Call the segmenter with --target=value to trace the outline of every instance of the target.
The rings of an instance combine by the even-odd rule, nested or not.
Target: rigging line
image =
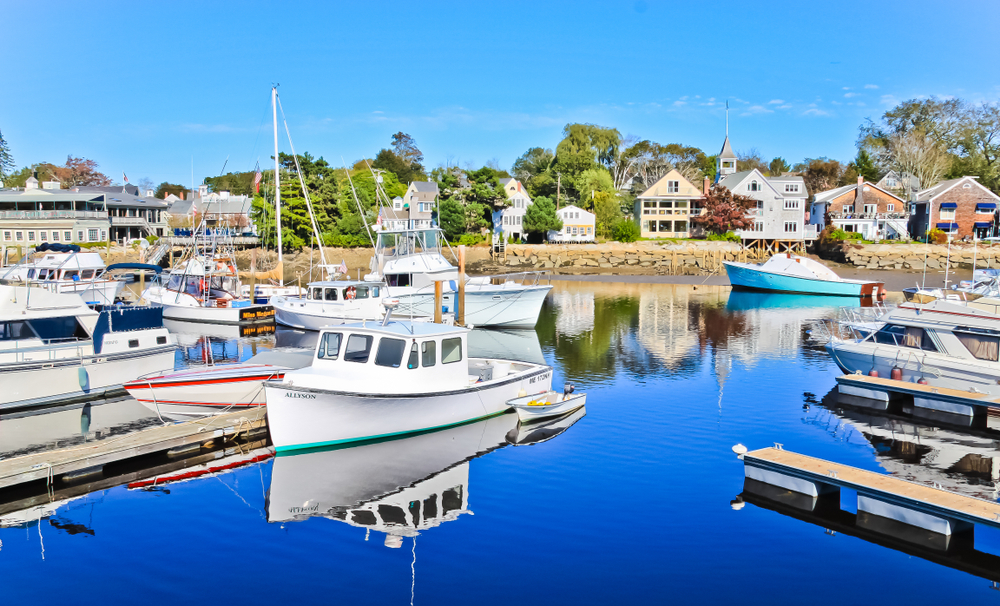
[[[251,157],[258,154],[256,154],[259,142],[260,135],[267,116],[270,105],[270,97],[265,104],[264,112],[262,118],[253,147],[252,146]],[[259,166],[259,154],[257,164]]]
[[[279,97],[275,96],[282,114],[282,121],[286,131],[299,179],[307,205],[313,230],[316,236],[321,255],[321,261],[326,266],[325,252],[322,242],[322,238],[317,226],[309,195],[303,180],[302,173],[294,147],[285,115]]]
[[[354,187],[352,179],[346,165],[346,162],[342,156],[342,159],[351,189],[353,197],[358,208],[360,217],[365,225],[367,234],[368,234],[374,251],[377,253],[371,229],[368,224],[367,219],[362,209]]]

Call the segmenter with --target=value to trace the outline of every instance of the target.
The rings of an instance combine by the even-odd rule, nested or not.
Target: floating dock
[[[854,374],[837,377],[838,389],[841,395],[869,400],[876,404],[876,408],[887,410],[892,403],[903,400],[912,400],[913,406],[934,411],[970,417],[988,412],[992,410],[1000,412],[1000,398],[973,390],[965,391],[891,379]]]
[[[70,482],[100,474],[106,465],[123,462],[151,455],[192,456],[204,448],[241,437],[246,439],[266,437],[266,407],[259,407],[191,421],[148,428],[113,438],[7,459],[0,459],[0,491],[43,480],[50,489],[59,482]]]
[[[857,491],[857,512],[922,529],[949,538],[942,543],[946,548],[952,535],[963,535],[970,539],[976,524],[1000,529],[1000,503],[956,494],[945,490],[787,451],[777,446],[742,454],[746,479],[782,488],[804,496],[815,506],[817,501],[822,500],[829,504],[835,500],[839,509],[840,488]]]

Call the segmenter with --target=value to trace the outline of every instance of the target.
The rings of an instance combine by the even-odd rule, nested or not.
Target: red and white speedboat
[[[312,363],[313,353],[310,349],[290,351],[265,351],[241,363],[186,370],[164,375],[142,377],[124,384],[124,388],[133,398],[160,415],[172,418],[187,418],[213,415],[241,408],[265,405],[263,382],[270,379],[281,379],[288,370],[301,368]]]

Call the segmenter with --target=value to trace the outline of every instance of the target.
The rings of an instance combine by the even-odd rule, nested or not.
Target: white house
[[[757,169],[737,172],[735,158],[727,136],[719,156],[717,182],[735,194],[751,197],[757,201],[756,207],[749,212],[755,223],[750,229],[738,230],[737,234],[745,241],[752,240],[779,242],[800,242],[806,239],[816,239],[817,227],[809,224],[806,204],[807,192],[803,177],[795,176],[767,177]]]
[[[521,182],[512,178],[503,178],[499,181],[504,188],[510,204],[506,207],[494,214],[494,230],[503,232],[505,237],[513,236],[522,240],[526,237],[522,226],[527,207],[533,204]]]
[[[593,242],[595,238],[596,216],[592,213],[570,204],[556,211],[557,216],[563,223],[563,229],[559,231],[548,231],[548,240],[555,242]]]

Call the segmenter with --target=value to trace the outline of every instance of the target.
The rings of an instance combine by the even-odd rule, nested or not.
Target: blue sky
[[[67,154],[93,158],[110,177],[190,183],[193,157],[195,181],[218,174],[228,156],[227,170],[250,170],[258,159],[265,166],[272,152],[268,89],[277,82],[296,148],[337,163],[373,156],[399,129],[414,136],[430,168],[449,159],[478,166],[494,158],[505,168],[531,146],[555,147],[566,122],[592,122],[662,143],[680,142],[717,153],[725,133],[725,100],[730,101],[730,135],[736,150],[756,148],[767,158],[780,155],[792,164],[806,157],[853,158],[858,125],[904,99],[932,95],[996,101],[1000,95],[995,39],[1000,3],[864,2],[659,2],[652,0],[611,0],[603,2],[71,2],[8,2],[3,10],[0,128],[19,166],[41,161],[63,162]]]

